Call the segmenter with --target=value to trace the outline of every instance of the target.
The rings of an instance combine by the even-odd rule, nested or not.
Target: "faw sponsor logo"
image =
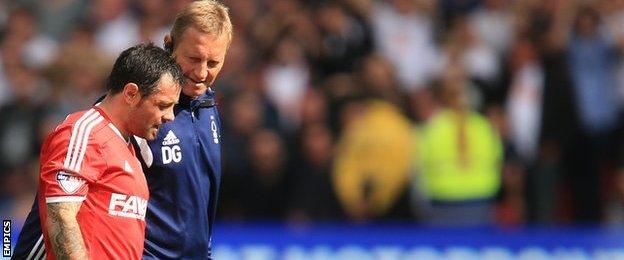
[[[147,205],[147,200],[137,196],[112,193],[111,196],[108,213],[111,215],[139,219],[144,221],[146,213]]]

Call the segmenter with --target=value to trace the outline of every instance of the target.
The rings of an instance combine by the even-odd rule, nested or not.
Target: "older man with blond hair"
[[[147,224],[144,259],[211,259],[211,239],[221,179],[221,124],[219,115],[215,102],[215,91],[211,88],[224,63],[225,56],[232,39],[232,27],[227,7],[216,1],[208,0],[193,2],[177,14],[170,34],[164,38],[165,46],[181,67],[187,83],[183,86],[179,104],[175,107],[176,121],[163,125],[157,140],[146,142],[139,139],[136,146],[140,147],[151,197],[149,202],[146,220]]]

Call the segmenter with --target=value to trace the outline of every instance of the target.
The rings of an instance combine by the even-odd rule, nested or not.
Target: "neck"
[[[112,96],[108,95],[98,106],[106,113],[109,118],[111,122],[120,132],[126,141],[128,140],[130,135],[125,122],[129,121],[128,120],[128,113],[127,109],[124,109],[126,106],[120,102],[115,96],[111,97]]]

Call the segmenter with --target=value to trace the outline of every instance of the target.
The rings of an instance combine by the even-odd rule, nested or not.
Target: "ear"
[[[138,87],[139,86],[134,83],[127,83],[124,87],[122,91],[123,98],[126,103],[129,104],[133,105],[133,106],[139,103],[141,99],[141,95]]]
[[[164,38],[164,45],[163,45],[165,50],[171,54],[173,53],[173,42],[172,38],[170,34],[166,34]]]

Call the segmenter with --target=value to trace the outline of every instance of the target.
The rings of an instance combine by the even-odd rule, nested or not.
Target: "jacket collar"
[[[216,105],[215,96],[215,92],[209,88],[205,93],[194,99],[188,96],[183,93],[180,94],[179,102],[176,106],[181,109],[189,109],[195,110],[199,108],[204,108],[211,107]]]

